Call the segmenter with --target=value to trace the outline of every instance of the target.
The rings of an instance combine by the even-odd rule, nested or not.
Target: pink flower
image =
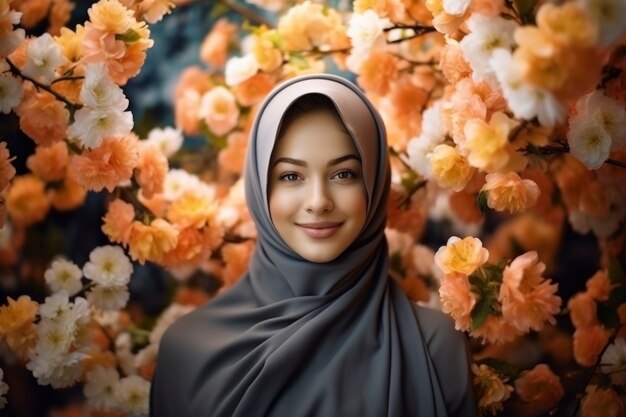
[[[496,345],[512,341],[522,333],[519,329],[500,317],[489,315],[484,323],[479,327],[470,333],[471,336],[477,338],[482,338],[484,343],[486,342],[496,344]]]
[[[470,284],[467,275],[460,273],[451,273],[446,275],[442,278],[439,290],[439,294],[441,298],[443,312],[451,315],[455,321],[455,329],[460,330],[469,331],[471,323],[471,312],[477,300],[475,295],[471,290]]]
[[[577,294],[570,298],[567,306],[570,312],[570,317],[573,324],[576,328],[586,327],[596,323],[597,321],[596,303],[592,296],[587,292],[583,292]]]
[[[586,283],[587,291],[595,300],[602,301],[608,300],[611,290],[612,286],[609,278],[607,270],[598,270]]]
[[[522,401],[529,403],[532,409],[537,415],[545,413],[556,405],[564,395],[563,387],[558,376],[554,374],[548,366],[544,364],[538,364],[531,370],[523,372],[521,376],[515,380],[515,389]]]
[[[573,348],[574,358],[578,364],[588,367],[593,366],[596,361],[599,354],[607,343],[609,338],[609,332],[602,325],[591,325],[585,327],[577,328],[574,333],[573,342]]]
[[[543,329],[545,321],[555,324],[553,315],[559,312],[561,301],[560,297],[556,296],[557,284],[552,284],[548,281],[543,279],[541,275],[545,268],[543,262],[538,261],[538,256],[536,252],[532,251],[519,256],[508,266],[503,270],[503,280],[498,299],[502,304],[502,317],[523,332],[527,332],[531,329],[538,331]]]
[[[212,89],[202,97],[200,105],[199,115],[204,121],[209,129],[216,135],[221,136],[232,130],[237,124],[240,112],[233,94],[225,87],[219,86]]]
[[[582,417],[622,417],[626,411],[626,408],[623,400],[619,397],[615,391],[609,388],[605,389],[598,388],[595,384],[587,388],[585,397],[582,399],[581,406]]]

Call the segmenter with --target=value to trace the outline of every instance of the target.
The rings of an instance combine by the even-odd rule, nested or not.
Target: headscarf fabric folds
[[[429,349],[430,336],[425,335],[415,307],[388,277],[388,257],[385,236],[386,208],[390,184],[390,172],[384,124],[371,103],[355,85],[340,77],[327,74],[313,74],[288,80],[274,89],[261,106],[251,132],[244,176],[247,203],[258,230],[257,244],[247,273],[233,286],[172,325],[162,339],[151,394],[151,415],[155,417],[232,417],[274,416],[279,417],[356,416],[360,417],[449,416],[451,405],[444,395],[445,383]],[[310,93],[324,94],[333,102],[360,154],[367,197],[367,219],[361,234],[339,257],[329,263],[312,263],[302,258],[284,243],[271,222],[268,205],[267,182],[270,159],[284,113],[296,99]],[[461,379],[468,378],[466,369],[459,369]]]

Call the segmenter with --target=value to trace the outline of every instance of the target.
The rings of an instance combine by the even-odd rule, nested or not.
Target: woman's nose
[[[331,194],[327,184],[321,180],[314,180],[310,189],[306,192],[308,193],[306,207],[307,212],[315,214],[321,214],[329,212],[333,209],[334,206]]]

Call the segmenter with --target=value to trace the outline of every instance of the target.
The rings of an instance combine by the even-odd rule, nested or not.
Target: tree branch
[[[38,89],[44,90],[54,96],[58,100],[64,103],[73,110],[79,109],[83,107],[82,104],[72,102],[64,96],[54,91],[51,87],[39,82],[32,78],[23,74],[19,68],[8,58],[4,59],[8,64],[10,68],[12,74],[30,82]]]
[[[247,19],[254,24],[259,25],[263,25],[269,28],[273,27],[273,24],[263,17],[259,15],[251,10],[239,4],[234,1],[226,0],[217,0],[218,3],[235,12],[241,15]]]

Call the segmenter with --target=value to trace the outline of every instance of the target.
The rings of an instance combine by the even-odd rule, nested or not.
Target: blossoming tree
[[[259,103],[277,82],[308,72],[341,71],[354,78],[386,119],[393,170],[387,234],[390,249],[391,275],[413,300],[444,310],[472,341],[474,382],[483,414],[542,415],[549,413],[620,416],[626,412],[626,157],[626,4],[621,0],[571,0],[558,2],[526,0],[356,0],[350,4],[248,0],[250,4],[219,1],[221,9],[244,15],[248,20],[242,29],[224,17],[216,21],[197,52],[202,64],[180,72],[172,97],[175,126],[154,126],[143,138],[136,131],[124,85],[142,71],[149,48],[156,48],[149,27],[174,12],[175,2],[160,0],[99,0],[90,6],[86,23],[67,27],[74,6],[70,0],[0,0],[0,112],[13,115],[33,145],[24,173],[16,174],[12,149],[0,142],[0,188],[2,195],[0,265],[19,280],[29,277],[46,289],[43,296],[26,293],[7,298],[0,308],[0,352],[28,369],[39,384],[60,388],[82,385],[85,410],[133,416],[147,415],[149,386],[160,338],[169,324],[212,296],[185,284],[195,270],[212,275],[226,289],[245,271],[256,233],[245,206],[241,178],[248,132]],[[58,251],[42,271],[25,274],[21,257],[26,235],[55,212],[71,211],[83,205],[88,192],[106,195],[106,212],[95,230],[104,232],[110,243],[93,249],[81,266]],[[129,306],[129,283],[138,264],[153,263],[177,278],[168,307],[148,320]],[[594,275],[577,277],[585,288],[564,300],[555,278],[566,261],[557,258],[567,230],[593,237],[600,254]],[[183,162],[185,137],[205,137],[201,170]],[[445,225],[446,239],[432,247],[421,242],[433,224]],[[12,395],[0,368],[0,408]],[[275,18],[268,20],[251,12],[260,8]]]

